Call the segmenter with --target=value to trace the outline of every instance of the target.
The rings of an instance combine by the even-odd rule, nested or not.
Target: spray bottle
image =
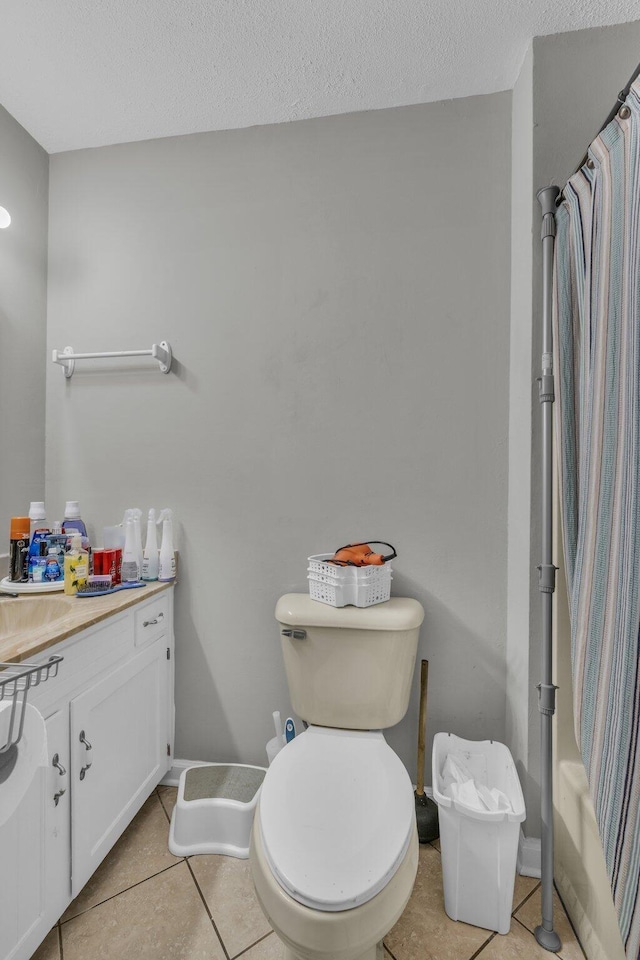
[[[130,508],[124,511],[123,525],[127,530],[127,524],[130,519],[133,523],[133,529],[135,557],[138,567],[138,577],[135,579],[139,579],[142,568],[143,560],[143,552],[141,530],[141,525],[142,511],[138,508]],[[126,541],[125,543],[125,551],[126,549]]]
[[[159,561],[156,524],[155,509],[151,508],[148,513],[148,518],[146,538],[146,543],[143,555],[141,579],[148,581],[154,581],[158,579],[159,569]]]
[[[172,510],[167,507],[161,510],[157,523],[163,523],[162,536],[162,542],[159,557],[159,568],[158,579],[165,582],[174,580],[176,576],[176,571],[175,556],[173,542],[173,517]]]
[[[122,583],[133,582],[140,580],[140,567],[137,554],[134,519],[130,518],[126,520],[125,528],[126,532],[125,543],[122,560],[121,573]]]

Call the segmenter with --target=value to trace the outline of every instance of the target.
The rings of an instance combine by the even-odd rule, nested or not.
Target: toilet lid
[[[311,726],[279,753],[267,772],[262,787],[259,809],[260,825],[266,859],[273,874],[285,891],[298,902],[321,911],[336,911],[354,908],[372,898],[384,888],[402,862],[416,828],[413,788],[405,767],[378,731],[348,731]]]

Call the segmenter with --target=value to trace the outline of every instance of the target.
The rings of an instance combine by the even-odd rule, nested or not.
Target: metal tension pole
[[[541,819],[542,823],[541,856],[542,922],[535,930],[536,941],[546,950],[556,952],[561,948],[561,941],[553,926],[553,875],[554,867],[552,718],[555,712],[555,691],[552,675],[552,608],[556,569],[552,559],[553,515],[553,475],[552,464],[554,381],[553,370],[552,313],[552,286],[554,250],[556,231],[555,211],[559,188],[552,186],[541,189],[537,194],[542,210],[543,291],[542,334],[542,369],[539,381],[539,396],[542,412],[542,561],[539,567],[539,588],[542,600],[542,625],[541,682],[537,687],[539,695],[538,705],[541,716]]]

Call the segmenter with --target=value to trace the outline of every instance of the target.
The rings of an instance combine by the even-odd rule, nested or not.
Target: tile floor
[[[153,793],[117,844],[35,954],[33,960],[233,960],[241,955],[246,960],[280,960],[279,944],[255,900],[247,861],[219,856],[205,856],[182,859],[173,857],[167,850],[168,823],[177,790],[161,786]],[[510,934],[503,936],[448,919],[444,911],[438,842],[420,847],[420,863],[415,888],[407,908],[385,941],[387,960],[549,960],[550,955],[538,946],[531,931],[539,921],[540,891],[538,880],[517,877]],[[555,925],[563,943],[559,956],[564,960],[583,960],[583,952],[558,899]]]

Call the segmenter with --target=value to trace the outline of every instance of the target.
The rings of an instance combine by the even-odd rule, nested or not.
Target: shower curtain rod
[[[542,214],[542,350],[541,375],[538,380],[542,416],[541,461],[542,475],[540,524],[542,561],[538,568],[542,610],[541,653],[541,682],[538,686],[538,707],[541,718],[541,923],[534,931],[537,942],[549,952],[557,952],[561,947],[561,941],[554,927],[553,909],[554,863],[553,785],[553,757],[552,724],[556,703],[556,687],[553,681],[553,599],[556,569],[552,559],[553,541],[553,405],[555,398],[553,360],[552,314],[554,253],[556,232],[556,210],[564,195],[556,185],[550,185],[537,192]],[[600,128],[596,137],[620,113],[622,120],[631,114],[625,102],[633,83],[640,75],[640,63],[618,97],[615,105]],[[580,171],[590,159],[586,153],[574,174]]]
[[[615,104],[604,121],[593,139],[599,135],[618,114],[621,109],[624,105],[632,85],[640,75],[640,63],[635,70],[627,83],[619,93]],[[589,162],[588,150],[578,165],[572,175],[579,172],[585,164]],[[563,196],[562,190],[558,197],[558,203],[562,202]],[[628,114],[621,114],[622,119],[625,119]]]

